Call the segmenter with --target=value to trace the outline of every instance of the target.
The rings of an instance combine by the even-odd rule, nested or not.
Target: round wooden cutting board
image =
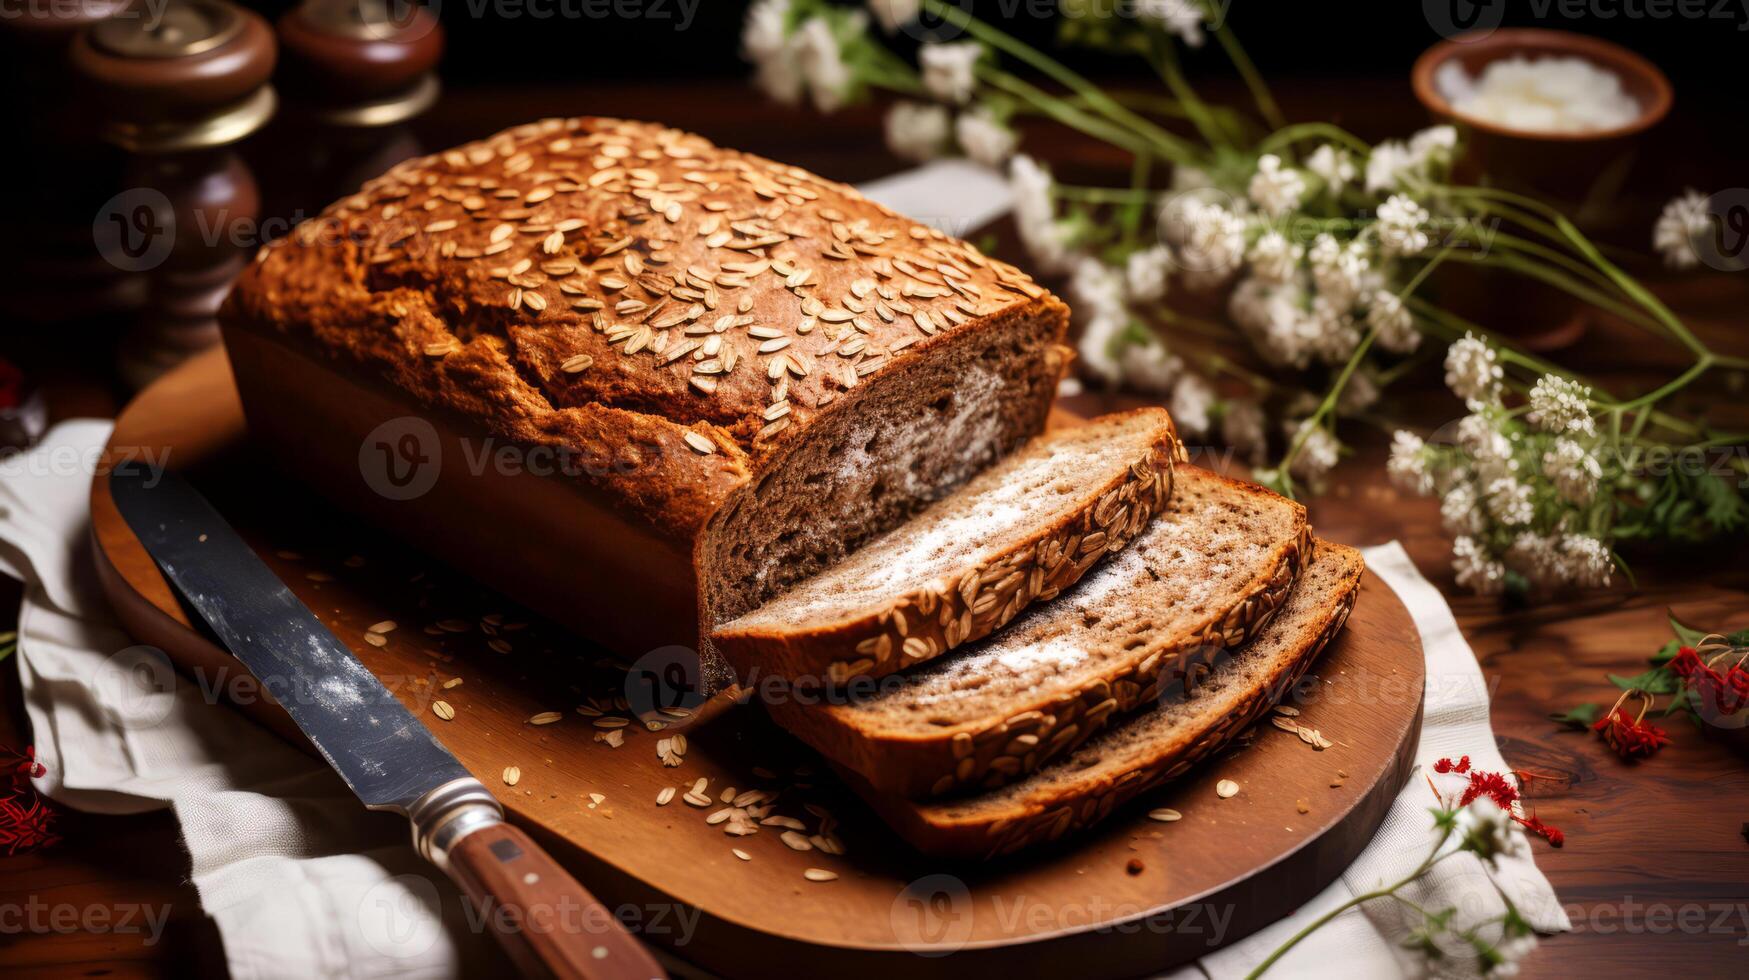
[[[608,745],[580,704],[606,706],[625,691],[625,671],[601,651],[535,619],[470,580],[331,508],[247,449],[240,407],[222,350],[200,356],[147,389],[119,418],[110,446],[112,458],[149,456],[191,476],[290,588],[498,795],[512,816],[649,940],[712,972],[736,976],[782,969],[847,976],[964,976],[968,970],[1023,970],[1027,975],[1126,976],[1162,970],[1228,944],[1289,913],[1328,884],[1364,848],[1408,774],[1421,722],[1424,662],[1416,629],[1398,597],[1369,573],[1349,623],[1299,688],[1300,722],[1335,743],[1322,751],[1265,723],[1228,751],[1122,810],[1093,832],[1001,861],[962,864],[921,857],[880,824],[810,751],[744,707],[686,729],[687,748],[679,767],[663,766],[655,746],[670,733],[621,728],[622,745]],[[182,673],[214,691],[250,693],[240,666],[198,629],[115,509],[101,474],[91,491],[98,574],[122,622],[140,641],[161,648]],[[714,802],[728,789],[780,791],[776,812],[798,818],[812,835],[829,813],[845,854],[792,850],[780,840],[781,826],[734,838],[705,820],[720,804],[696,809],[679,798],[701,778]],[[242,708],[289,738],[302,740],[281,710],[257,697],[241,697]],[[1152,822],[1146,813],[1165,806],[1184,814],[1176,823]],[[1242,791],[1225,800],[1214,793],[1218,779],[1236,780]],[[836,872],[835,881],[807,880],[808,867]],[[439,698],[455,709],[447,722],[431,709]],[[542,711],[562,715],[555,724],[529,724]],[[669,786],[680,792],[664,807],[656,799]],[[513,788],[503,778],[511,765],[521,770]]]

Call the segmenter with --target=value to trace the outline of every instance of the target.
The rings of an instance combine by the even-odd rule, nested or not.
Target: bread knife
[[[490,909],[496,936],[523,974],[601,980],[642,980],[667,976],[646,948],[602,905],[523,832],[505,821],[499,803],[255,554],[203,496],[174,472],[129,463],[112,471],[109,488],[120,513],[169,580],[222,641],[278,701],[320,754],[368,808],[406,815],[418,853],[446,873],[478,907]]]

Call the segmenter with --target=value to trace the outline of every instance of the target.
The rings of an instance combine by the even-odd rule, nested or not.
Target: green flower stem
[[[1262,77],[1234,34],[1224,21],[1212,31],[1249,90],[1266,125],[1273,130],[1279,130],[1286,125],[1285,118]]]
[[[1496,229],[1489,242],[1533,256],[1561,267],[1570,273],[1585,278],[1600,289],[1618,292],[1614,282],[1593,267],[1581,262],[1567,254],[1537,242]],[[1484,244],[1478,237],[1477,243],[1480,247]]]
[[[937,0],[922,0],[923,9],[970,34],[974,38],[1031,66],[1081,97],[1095,111],[1115,123],[1129,127],[1161,147],[1161,155],[1177,163],[1192,163],[1202,155],[1194,146],[1118,103],[1098,86],[1040,51],[976,18],[954,5]]]
[[[977,70],[978,77],[989,84],[1025,101],[1053,119],[1082,133],[1138,155],[1145,155],[1158,152],[1171,160],[1172,156],[1151,142],[1108,121],[1088,114],[1049,94],[1018,77],[991,66],[980,64]]]
[[[1147,212],[1147,197],[1140,197],[1123,206],[1121,212],[1123,227],[1123,241],[1126,248],[1133,248],[1139,239],[1141,224]],[[1130,191],[1145,194],[1149,187],[1153,157],[1149,155],[1137,155],[1133,160]]]
[[[1545,283],[1599,309],[1617,316],[1635,325],[1660,334],[1664,332],[1661,324],[1643,312],[1599,292],[1552,267],[1526,260],[1515,254],[1470,253],[1460,257],[1460,261],[1477,265],[1490,266],[1518,273]]]
[[[1151,28],[1147,31],[1149,47],[1149,60],[1175,98],[1183,105],[1190,120],[1206,143],[1213,147],[1232,147],[1229,136],[1218,123],[1206,103],[1202,102],[1180,71],[1172,41],[1160,30]]]
[[[1050,192],[1060,199],[1093,204],[1110,204],[1125,205],[1150,202],[1159,196],[1156,192],[1149,190],[1140,190],[1133,188],[1117,188],[1099,187],[1054,183]]]
[[[1291,493],[1293,485],[1290,470],[1314,428],[1333,412],[1346,385],[1376,340],[1378,327],[1369,329],[1348,359],[1315,411],[1299,428],[1289,448],[1277,467],[1283,484]],[[1409,297],[1442,262],[1452,255],[1457,243],[1449,243],[1420,269],[1398,293],[1399,301]]]
[[[1246,976],[1246,980],[1257,980],[1284,955],[1305,938],[1347,910],[1379,898],[1396,897],[1396,893],[1428,872],[1433,866],[1446,857],[1459,852],[1455,850],[1442,855],[1438,853],[1451,836],[1451,830],[1447,827],[1435,843],[1428,856],[1419,866],[1406,876],[1392,885],[1358,895],[1321,916],[1297,932],[1261,962]]]
[[[1700,358],[1710,360],[1715,357],[1657,297],[1603,256],[1600,250],[1567,218],[1556,209],[1540,201],[1510,192],[1490,188],[1465,187],[1450,189],[1457,194],[1500,200],[1543,216],[1576,251],[1617,284],[1619,288],[1665,326],[1672,336]]]
[[[1332,124],[1323,122],[1307,122],[1294,124],[1278,129],[1263,140],[1257,147],[1259,153],[1274,152],[1298,142],[1316,139],[1342,144],[1349,149],[1364,155],[1371,152],[1371,147],[1361,139]]]

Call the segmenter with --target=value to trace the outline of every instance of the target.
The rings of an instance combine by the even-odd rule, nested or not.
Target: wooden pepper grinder
[[[122,190],[98,213],[92,232],[104,257],[116,265],[150,272],[146,309],[120,347],[120,367],[126,381],[140,386],[191,354],[217,342],[216,311],[259,238],[260,195],[254,176],[234,148],[273,116],[277,97],[268,82],[276,60],[274,36],[262,17],[221,0],[167,0],[156,17],[123,15],[95,24],[74,41],[69,57],[105,139],[129,153]]]
[[[136,310],[144,298],[144,279],[101,260],[92,249],[91,217],[111,193],[121,156],[98,141],[84,113],[76,106],[67,54],[74,37],[92,24],[122,12],[130,0],[90,0],[74,4],[19,4],[15,9],[0,7],[0,83],[9,96],[0,100],[0,131],[10,133],[20,151],[0,158],[0,183],[19,190],[8,203],[7,234],[0,237],[0,312],[15,335],[22,324],[59,327],[78,322],[81,332],[98,328],[119,312]]]
[[[286,109],[274,138],[285,147],[263,165],[272,167],[269,213],[293,219],[306,217],[333,200],[355,192],[362,183],[422,151],[408,123],[436,102],[440,89],[434,70],[443,52],[444,32],[435,15],[424,7],[395,0],[305,0],[276,21],[282,59],[275,79]]]

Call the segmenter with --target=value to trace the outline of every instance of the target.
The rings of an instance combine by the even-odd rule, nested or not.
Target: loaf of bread
[[[303,478],[527,604],[632,657],[664,644],[699,645],[710,663],[707,633],[841,559],[1040,432],[1067,360],[1065,306],[1023,274],[962,242],[868,202],[849,187],[655,124],[591,118],[541,121],[398,166],[262,252],[226,302],[221,319],[254,440]]]

